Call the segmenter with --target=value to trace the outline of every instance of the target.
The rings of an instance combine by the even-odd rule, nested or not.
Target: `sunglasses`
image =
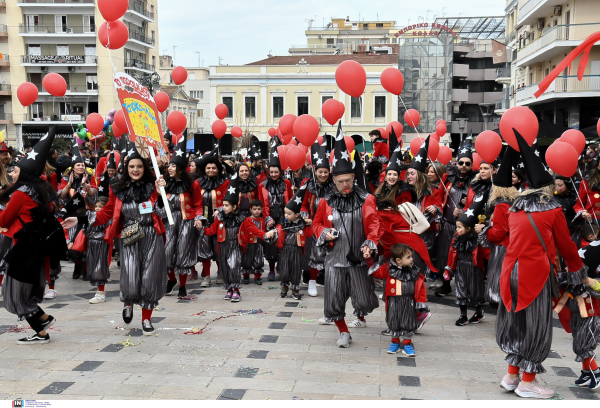
[[[463,166],[470,167],[471,165],[471,163],[469,162],[460,161],[457,163],[461,166]]]

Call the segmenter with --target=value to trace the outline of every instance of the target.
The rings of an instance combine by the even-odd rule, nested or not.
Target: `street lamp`
[[[463,140],[463,136],[465,129],[467,125],[468,119],[466,118],[456,118],[457,123],[458,122],[460,134],[460,141],[462,145]]]
[[[479,106],[482,115],[484,120],[484,130],[488,130],[488,124],[490,119],[494,112],[495,108],[495,103],[480,103]]]

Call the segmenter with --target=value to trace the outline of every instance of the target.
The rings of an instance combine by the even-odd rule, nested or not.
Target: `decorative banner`
[[[137,137],[143,137],[149,146],[156,147],[160,154],[163,158],[167,157],[168,150],[165,143],[161,129],[160,116],[153,97],[148,90],[132,77],[124,73],[117,73],[114,78],[113,82],[119,98],[127,124],[130,139],[135,142]]]

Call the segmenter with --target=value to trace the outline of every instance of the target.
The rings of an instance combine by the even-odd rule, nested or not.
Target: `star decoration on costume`
[[[519,167],[524,168],[524,164],[522,161],[519,165]]]
[[[534,154],[539,157],[539,152],[540,151],[536,150],[535,149]]]
[[[318,152],[316,152],[313,154],[313,158],[316,159],[318,158]]]
[[[473,217],[474,215],[474,211],[472,209],[468,209],[466,212],[466,216],[469,217]]]
[[[421,161],[422,163],[422,159],[423,159],[420,155],[418,155],[415,157],[415,161],[420,163]]]
[[[333,166],[335,166],[338,160],[334,157],[333,164],[332,162]]]
[[[127,155],[130,156],[134,153],[134,149],[131,149],[129,150]]]
[[[319,165],[322,163],[322,159],[320,158],[318,158],[316,164]]]
[[[460,150],[461,154],[464,153],[468,152],[468,149],[464,147]]]
[[[402,161],[399,159],[397,159],[396,162],[397,165],[400,166],[402,165]]]
[[[582,248],[580,249],[579,249],[578,253],[581,259],[585,259],[585,255],[586,249]]]
[[[184,152],[179,149],[176,151],[175,150],[176,155],[180,157],[182,156]]]
[[[597,240],[592,242],[588,245],[591,246],[599,246],[600,244],[600,240]]]
[[[101,191],[99,192],[103,191],[104,188],[101,184],[98,188],[98,191]]]
[[[27,158],[29,159],[36,160],[36,156],[40,153],[38,153],[33,150],[31,151],[27,154]]]
[[[73,200],[73,204],[75,205],[79,205],[80,201],[78,198],[76,198]]]
[[[229,187],[228,192],[228,194],[235,194],[236,192],[236,188],[234,187]]]
[[[255,152],[254,155],[255,157],[259,157],[260,156],[260,152]]]
[[[72,161],[73,161],[77,160],[78,156],[77,155],[73,155],[72,157]]]
[[[296,204],[300,205],[302,203],[302,199],[300,197],[296,197],[294,200]]]
[[[278,157],[278,153],[276,151],[272,153],[274,157]]]
[[[347,151],[342,151],[341,154],[341,159],[349,161],[350,158]]]
[[[44,140],[48,137],[48,133],[46,133],[40,140],[40,141]]]

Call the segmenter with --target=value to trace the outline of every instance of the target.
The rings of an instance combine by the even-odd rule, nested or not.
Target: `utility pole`
[[[200,52],[194,52],[198,54],[198,59],[199,67],[203,66],[201,64],[201,56]]]

